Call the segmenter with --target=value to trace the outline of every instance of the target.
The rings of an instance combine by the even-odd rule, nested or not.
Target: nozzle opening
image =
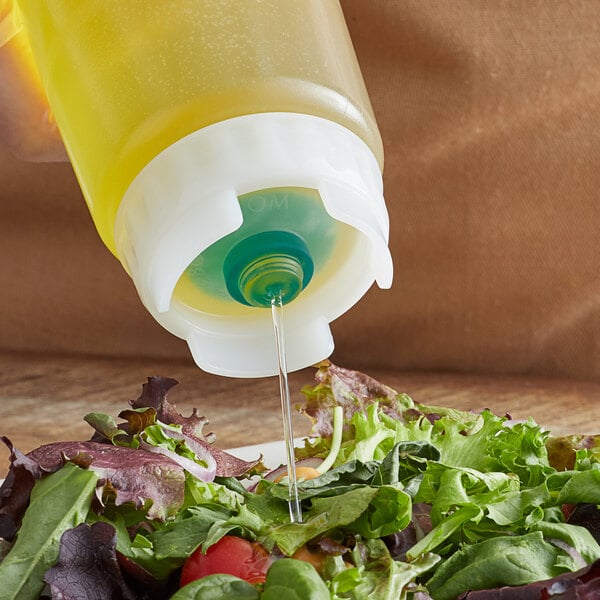
[[[279,297],[284,305],[290,302],[309,284],[313,274],[314,266],[310,253],[304,241],[298,235],[284,231],[268,231],[251,236],[240,242],[228,253],[223,265],[223,271],[228,291],[232,298],[245,305],[260,307],[270,307],[273,299]]]

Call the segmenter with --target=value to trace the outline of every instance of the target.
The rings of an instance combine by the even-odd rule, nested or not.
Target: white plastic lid
[[[373,153],[357,135],[336,123],[318,117],[292,113],[265,113],[238,117],[212,125],[188,135],[160,153],[140,172],[125,194],[117,215],[115,234],[118,257],[133,280],[143,303],[158,322],[175,335],[186,340],[196,363],[205,371],[235,377],[257,377],[275,375],[278,371],[271,311],[254,307],[232,314],[193,310],[178,303],[174,296],[176,284],[190,263],[209,246],[241,226],[243,219],[238,197],[253,191],[285,187],[312,188],[319,192],[325,209],[331,217],[354,228],[356,237],[344,260],[324,279],[315,280],[284,309],[284,321],[287,365],[290,371],[307,367],[329,356],[334,346],[328,324],[356,303],[376,280],[382,289],[391,286],[393,270],[388,245],[389,221],[382,193],[382,174]]]

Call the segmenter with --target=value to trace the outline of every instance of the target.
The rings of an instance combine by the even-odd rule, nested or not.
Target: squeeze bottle
[[[237,377],[256,377],[278,373],[270,307],[272,295],[281,294],[285,309],[287,362],[290,372],[328,357],[334,349],[329,323],[355,304],[375,281],[383,288],[391,285],[392,265],[388,245],[388,218],[382,193],[382,143],[338,0],[17,0],[17,20],[26,31],[37,68],[88,207],[101,238],[131,276],[144,305],[163,327],[187,341],[196,364],[208,372]]]

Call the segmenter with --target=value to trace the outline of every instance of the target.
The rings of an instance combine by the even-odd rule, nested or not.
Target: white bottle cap
[[[393,270],[388,245],[389,221],[383,197],[381,170],[371,150],[356,134],[334,122],[314,116],[291,113],[266,113],[243,116],[214,124],[186,136],[157,155],[137,176],[124,196],[117,215],[115,234],[118,257],[134,281],[142,302],[159,323],[175,335],[187,341],[196,364],[205,371],[235,377],[255,377],[275,375],[278,369],[271,311],[260,308],[238,306],[232,312],[193,310],[179,303],[174,296],[175,286],[189,264],[209,246],[240,227],[243,220],[238,196],[259,190],[288,187],[317,189],[329,216],[352,227],[353,237],[345,256],[323,277],[317,277],[283,310],[287,364],[290,371],[307,367],[331,355],[334,345],[328,324],[354,305],[376,280],[382,289],[391,286]]]

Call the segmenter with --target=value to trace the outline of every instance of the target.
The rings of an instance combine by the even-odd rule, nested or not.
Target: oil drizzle
[[[276,343],[278,365],[281,406],[283,422],[289,496],[289,507],[290,519],[292,523],[302,523],[302,512],[298,492],[298,487],[295,464],[293,427],[292,422],[291,397],[289,389],[287,365],[285,351],[285,346],[283,316],[283,303],[280,294],[271,299],[272,316]]]

